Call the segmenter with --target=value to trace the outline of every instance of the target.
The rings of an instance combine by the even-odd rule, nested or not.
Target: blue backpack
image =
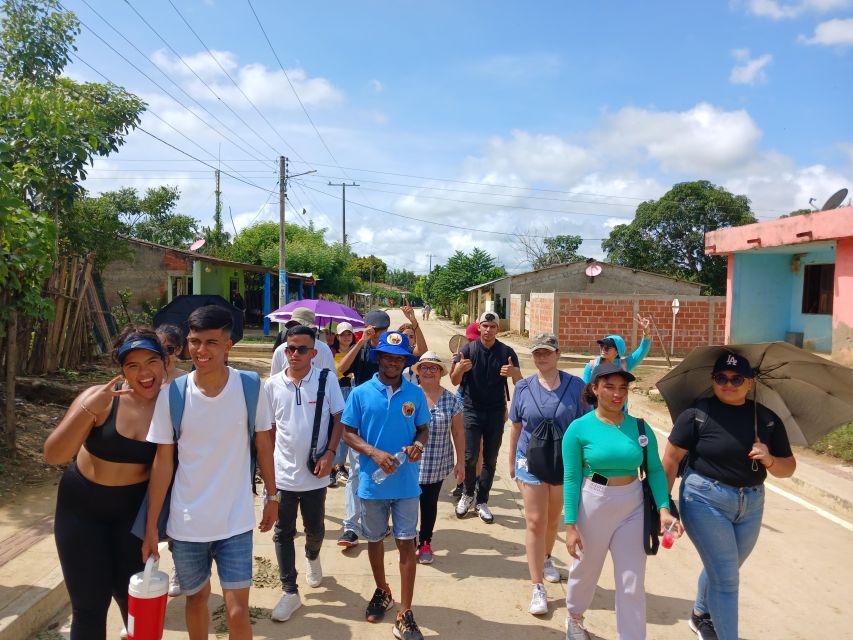
[[[248,417],[247,421],[250,451],[250,483],[254,491],[254,482],[256,470],[257,456],[255,442],[256,414],[261,385],[261,378],[256,372],[237,370],[240,376]],[[176,445],[181,435],[181,424],[186,401],[186,393],[188,382],[188,375],[183,375],[172,382],[169,387],[170,418],[172,424],[174,441]],[[167,491],[158,519],[157,526],[160,540],[166,540],[166,530],[170,509],[170,500],[171,492],[178,461],[176,447],[175,452],[175,462],[172,480]],[[147,490],[131,529],[131,533],[144,541],[149,501],[149,494]]]

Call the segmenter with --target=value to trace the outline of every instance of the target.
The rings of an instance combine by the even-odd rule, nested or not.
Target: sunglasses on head
[[[742,375],[736,374],[730,377],[720,373],[712,374],[712,381],[719,386],[723,386],[728,383],[735,387],[741,387],[747,379]]]
[[[286,346],[286,351],[291,354],[298,353],[301,355],[307,354],[312,348],[302,345],[298,346]]]

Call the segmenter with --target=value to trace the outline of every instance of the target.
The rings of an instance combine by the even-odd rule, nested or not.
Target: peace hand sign
[[[134,393],[131,387],[116,389],[115,386],[124,379],[124,375],[120,373],[105,384],[94,387],[94,391],[87,396],[85,402],[85,408],[90,412],[96,414],[102,414],[109,410],[115,397]]]

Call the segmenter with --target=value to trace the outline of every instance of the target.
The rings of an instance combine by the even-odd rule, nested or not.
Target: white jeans
[[[591,605],[607,552],[610,551],[614,564],[617,631],[619,640],[646,640],[646,610],[644,584],[646,557],[643,546],[643,494],[640,480],[625,486],[608,486],[596,484],[587,478],[583,482],[576,524],[583,543],[581,558],[572,564],[567,585],[567,608],[570,614],[582,615]]]

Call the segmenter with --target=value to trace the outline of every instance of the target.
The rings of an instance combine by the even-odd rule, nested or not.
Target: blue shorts
[[[361,498],[362,535],[370,542],[377,542],[385,538],[390,514],[393,527],[392,531],[396,540],[412,540],[416,538],[420,503],[419,497],[400,499],[384,499],[374,500]]]
[[[540,485],[543,483],[538,478],[529,472],[527,464],[527,456],[517,449],[515,463],[515,479],[530,485]]]
[[[252,582],[252,556],[253,530],[226,539],[209,542],[192,542],[173,540],[172,545],[172,555],[182,595],[192,595],[200,591],[210,579],[212,562],[216,559],[217,571],[222,589],[235,590],[250,587]]]

